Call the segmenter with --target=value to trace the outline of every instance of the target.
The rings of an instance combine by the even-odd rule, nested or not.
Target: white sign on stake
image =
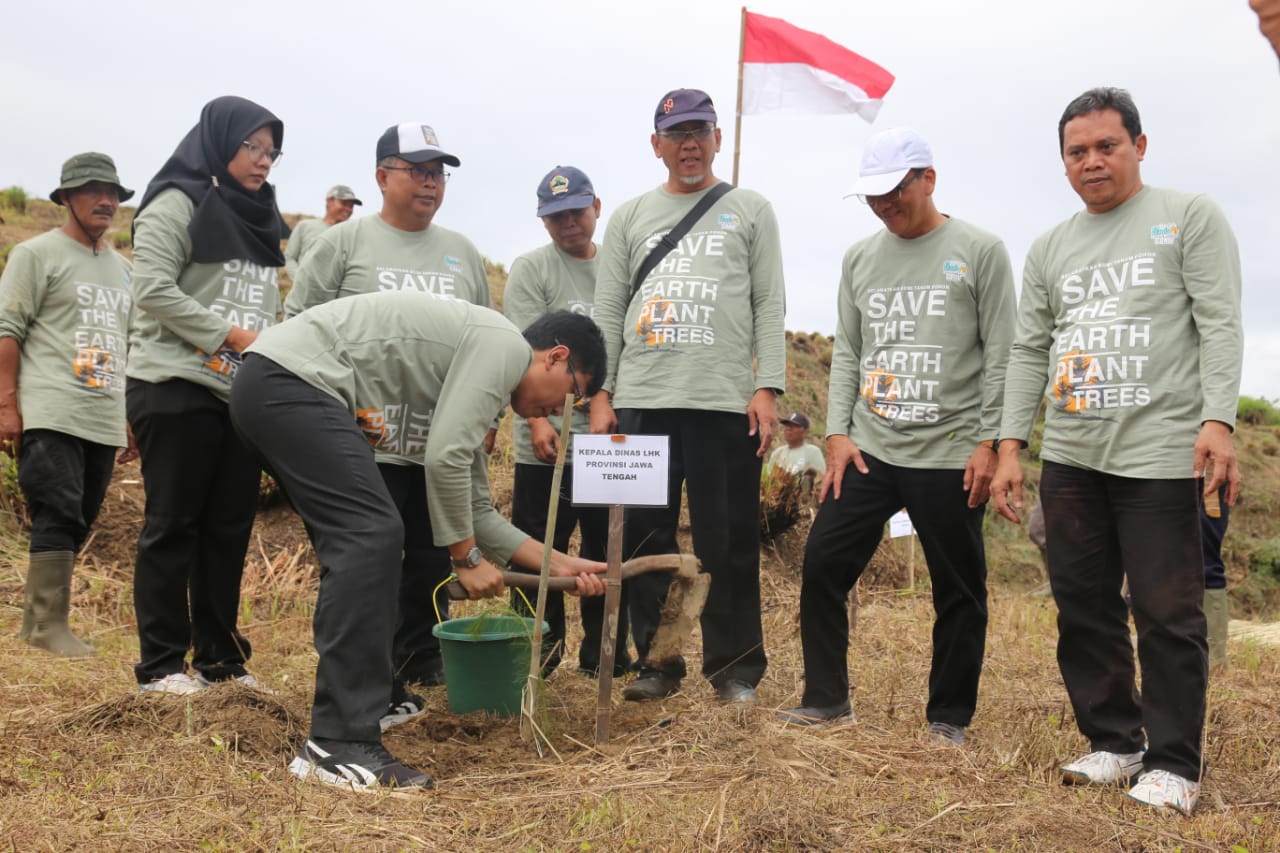
[[[906,510],[903,509],[893,515],[889,520],[889,528],[891,538],[896,538],[913,535],[915,531],[913,524]],[[575,435],[575,442],[577,438]]]
[[[604,435],[578,434],[573,437],[573,477],[572,502],[577,505],[667,506],[668,501],[669,438],[665,436],[639,435]]]

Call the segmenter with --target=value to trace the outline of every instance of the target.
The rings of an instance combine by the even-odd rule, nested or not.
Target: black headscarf
[[[271,183],[266,183],[256,192],[248,191],[227,172],[227,164],[236,156],[243,142],[258,129],[269,126],[276,149],[282,147],[283,123],[274,114],[254,102],[235,96],[223,96],[208,102],[202,110],[200,120],[181,141],[170,158],[148,184],[134,220],[160,192],[173,186],[183,191],[197,207],[187,228],[192,240],[192,261],[200,264],[245,258],[264,266],[282,266],[286,263],[279,247],[282,225]]]

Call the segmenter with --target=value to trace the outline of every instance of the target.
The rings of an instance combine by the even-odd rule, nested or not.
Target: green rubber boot
[[[38,552],[30,555],[30,566],[25,590],[23,620],[20,637],[30,645],[65,657],[92,655],[95,650],[72,634],[68,627],[70,600],[70,583],[75,557],[74,551],[60,552]]]
[[[1228,604],[1227,589],[1208,589],[1204,591],[1203,607],[1208,626],[1208,641],[1209,663],[1211,669],[1226,668],[1228,664],[1227,649],[1228,627]]]

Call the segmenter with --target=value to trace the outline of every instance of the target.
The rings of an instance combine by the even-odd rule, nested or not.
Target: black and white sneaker
[[[404,723],[423,714],[426,709],[426,699],[401,689],[393,693],[392,699],[387,711],[380,719],[380,729],[384,732],[390,728]]]
[[[350,790],[373,791],[384,789],[428,789],[434,787],[433,779],[425,773],[397,762],[380,743],[354,742],[312,738],[307,740],[299,755],[292,760],[289,766],[290,773],[301,780],[310,779],[329,785]]]

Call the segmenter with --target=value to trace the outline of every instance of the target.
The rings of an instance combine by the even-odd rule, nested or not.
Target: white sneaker
[[[195,679],[203,688],[211,687],[219,683],[234,682],[267,695],[275,695],[276,691],[270,689],[263,686],[251,673],[245,673],[239,676],[219,681],[213,681],[208,679],[201,673],[197,673]]]
[[[1142,773],[1128,793],[1129,798],[1164,812],[1171,809],[1189,816],[1195,808],[1198,801],[1199,784],[1168,771],[1157,769]]]
[[[205,684],[189,675],[183,672],[170,674],[145,684],[140,685],[139,689],[143,692],[150,692],[174,695],[189,695],[205,689]]]
[[[1097,785],[1128,785],[1133,777],[1141,771],[1143,762],[1143,753],[1122,754],[1104,751],[1095,751],[1061,767],[1064,784]]]

